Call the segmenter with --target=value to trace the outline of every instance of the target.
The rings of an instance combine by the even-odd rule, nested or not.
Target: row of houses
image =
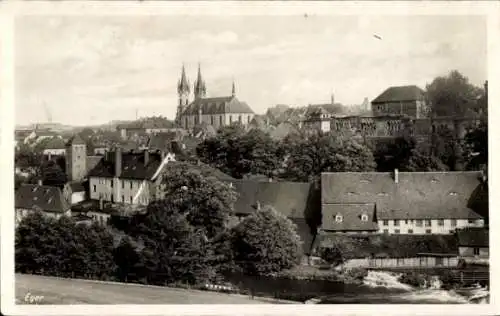
[[[232,184],[239,196],[235,206],[235,214],[241,218],[266,205],[272,206],[284,214],[297,224],[306,251],[310,250],[314,236],[345,235],[451,235],[458,229],[470,227],[483,228],[488,213],[487,204],[477,201],[485,198],[484,192],[488,181],[482,172],[400,172],[396,170],[392,173],[366,172],[322,173],[320,186],[311,183],[259,181],[255,180],[236,180],[228,176],[219,178]],[[86,156],[82,140],[75,137],[66,149],[72,153],[67,158],[67,168],[70,182],[62,189],[39,185],[22,185],[16,193],[16,219],[20,219],[34,208],[56,216],[71,214],[72,207],[78,213],[91,211],[94,218],[105,222],[111,215],[113,209],[126,209],[129,214],[146,205],[157,196],[157,188],[165,175],[163,171],[166,164],[175,162],[175,154],[147,149],[139,151],[123,151],[119,149],[101,156]]]

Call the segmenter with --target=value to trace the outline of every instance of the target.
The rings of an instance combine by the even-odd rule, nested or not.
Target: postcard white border
[[[385,315],[493,315],[500,311],[497,306],[500,283],[495,279],[500,275],[498,255],[491,244],[490,260],[491,272],[491,304],[485,305],[302,305],[218,305],[14,305],[14,237],[13,192],[14,96],[14,71],[13,64],[15,47],[13,46],[14,32],[13,22],[15,16],[28,15],[174,15],[182,14],[195,15],[301,15],[305,13],[321,15],[483,15],[488,16],[488,71],[490,107],[489,144],[490,161],[494,162],[497,155],[496,137],[498,128],[494,123],[494,118],[500,118],[499,107],[500,93],[495,87],[500,87],[499,73],[500,67],[500,43],[499,3],[494,1],[478,2],[447,2],[443,1],[429,2],[379,2],[373,1],[333,2],[215,2],[135,2],[130,1],[86,2],[81,1],[55,2],[0,2],[0,64],[1,132],[0,145],[2,156],[0,160],[1,175],[0,182],[0,201],[2,201],[2,211],[0,216],[1,248],[1,293],[2,313],[9,315],[175,315],[226,315],[243,314],[272,315],[283,314],[287,315],[322,314],[366,315],[378,314],[382,308]],[[500,219],[497,212],[499,203],[492,199],[497,189],[497,168],[494,164],[489,166],[490,212],[490,226],[500,227]],[[500,234],[494,229],[490,231],[490,240],[499,240]]]

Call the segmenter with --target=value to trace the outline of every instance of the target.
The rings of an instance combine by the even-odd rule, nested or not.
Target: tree
[[[197,150],[198,156],[205,162],[231,175],[236,178],[241,178],[248,174],[262,174],[271,177],[275,176],[278,168],[281,162],[277,154],[277,145],[267,133],[257,129],[253,129],[246,133],[242,128],[237,125],[232,126],[221,129],[216,136],[208,139],[198,145]]]
[[[229,185],[221,181],[214,176],[210,169],[199,168],[188,163],[178,162],[177,163],[167,164],[164,173],[166,175],[161,185],[162,192],[160,201],[154,203],[149,207],[162,209],[166,205],[170,205],[178,210],[181,214],[185,215],[188,222],[196,228],[202,229],[210,239],[224,230],[229,219],[233,212],[233,207],[236,200],[236,193]]]
[[[296,142],[291,142],[290,139],[285,139],[281,151],[286,156],[285,171],[283,177],[291,181],[312,181],[318,178],[322,172],[355,172],[370,171],[374,170],[376,166],[372,152],[368,147],[352,139],[346,139],[329,134],[315,134],[308,138],[294,138]]]
[[[62,169],[55,161],[49,161],[42,165],[41,172],[41,176],[44,185],[55,186],[62,188],[67,181],[67,176]]]
[[[158,204],[148,206],[147,213],[135,215],[132,221],[131,233],[133,237],[141,241],[145,246],[140,253],[140,258],[137,268],[139,276],[144,278],[148,284],[164,285],[170,283],[180,281],[193,284],[208,280],[213,277],[214,268],[212,264],[213,254],[210,243],[202,229],[198,229],[190,224],[185,214],[180,213],[174,205],[164,204],[160,208]]]
[[[441,76],[434,79],[431,83],[426,86],[427,96],[431,104],[431,113],[436,116],[464,116],[469,109],[473,110],[477,112],[479,106],[478,101],[484,93],[484,90],[469,83],[468,78],[464,76],[459,72],[455,70],[450,72],[447,76]]]
[[[105,228],[95,225],[88,226],[78,225],[70,218],[62,217],[58,220],[45,216],[40,212],[35,212],[25,217],[19,224],[16,230],[15,251],[16,261],[16,271],[23,273],[38,273],[55,276],[107,279],[114,273],[114,266],[112,254],[113,244],[113,237]]]
[[[447,171],[448,167],[437,157],[431,153],[429,149],[422,145],[418,146],[411,151],[411,155],[409,159],[400,167],[402,171],[418,172],[441,171]]]
[[[282,214],[270,207],[266,207],[252,214],[247,217],[238,225],[233,228],[233,245],[235,260],[241,267],[246,274],[255,275],[263,275],[278,272],[284,269],[291,268],[299,262],[302,254],[301,240],[297,233],[297,228],[291,221]]]
[[[470,131],[466,134],[465,141],[465,146],[464,155],[467,162],[466,165],[466,170],[479,170],[488,165],[488,123],[484,120],[478,127]]]

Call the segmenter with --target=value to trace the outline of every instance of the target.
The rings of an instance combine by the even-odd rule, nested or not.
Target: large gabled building
[[[456,229],[468,227],[484,227],[484,219],[473,206],[473,201],[477,196],[476,192],[485,180],[481,172],[398,172],[397,170],[393,173],[369,172],[354,172],[322,173],[321,179],[322,219],[321,232],[326,233],[367,234],[374,233],[397,234],[453,234]]]
[[[236,90],[234,82],[233,83],[231,95],[227,96],[214,97],[206,98],[206,86],[201,74],[200,66],[198,69],[198,74],[197,79],[194,84],[194,101],[189,101],[190,97],[191,89],[185,73],[185,69],[183,65],[182,70],[181,78],[178,83],[178,88],[179,102],[177,110],[176,120],[178,125],[188,130],[193,130],[195,127],[204,123],[214,127],[216,130],[221,127],[238,123],[244,125],[248,125],[251,121],[255,114],[248,104],[239,100],[236,96]]]
[[[389,87],[371,102],[373,115],[378,116],[394,115],[401,116],[405,116],[416,119],[426,117],[428,110],[428,105],[426,101],[425,91],[415,85],[410,85],[406,86],[397,86]]]

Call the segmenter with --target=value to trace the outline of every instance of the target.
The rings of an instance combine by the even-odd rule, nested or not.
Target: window
[[[383,220],[383,224],[384,226],[388,226],[388,220]]]
[[[232,115],[229,115],[229,119],[231,125],[232,123]]]
[[[125,197],[126,196],[122,195],[122,200],[123,204],[125,201]]]
[[[405,222],[406,226],[408,224],[408,220],[406,218]]]
[[[368,221],[368,216],[366,214],[362,214],[361,219],[363,221]]]
[[[93,185],[93,192],[96,192],[96,185]]]
[[[449,230],[449,233],[452,234],[456,231],[453,230]]]
[[[438,219],[438,226],[444,226],[444,219]]]
[[[423,225],[423,221],[421,220],[416,220],[416,226],[418,227],[422,227]]]
[[[110,181],[111,185],[111,188],[113,188],[113,180]]]
[[[456,219],[452,219],[451,221],[451,225],[452,227],[456,227],[457,225],[457,220]]]
[[[477,248],[473,248],[473,252],[475,256],[478,256],[480,253],[480,249],[476,247]]]
[[[215,117],[211,116],[211,125],[214,125],[214,118]]]
[[[223,119],[222,114],[219,118],[219,125],[221,125],[222,127],[223,123]]]
[[[426,234],[431,234],[431,229],[426,229]]]
[[[395,229],[395,234],[400,234],[400,230],[399,229]]]
[[[426,227],[430,227],[431,225],[431,220],[425,220],[425,225]]]
[[[250,116],[247,116],[247,123],[250,123],[251,120]]]
[[[133,183],[134,182],[130,181],[130,189],[134,188],[133,187]]]
[[[131,205],[133,202],[133,198],[134,197],[130,196],[130,201]]]
[[[185,121],[185,126],[187,129],[188,125],[188,119],[186,116]]]
[[[114,197],[112,193],[111,196],[111,202],[114,202]]]
[[[389,233],[388,229],[384,229],[383,232],[384,234],[388,234]]]
[[[399,222],[401,221],[398,220],[394,220],[394,226],[399,226]]]
[[[335,221],[338,222],[342,222],[343,218],[342,215],[336,215],[335,217]]]
[[[413,234],[413,230],[412,229],[408,229],[408,234]]]
[[[474,220],[470,219],[468,221],[469,224],[473,224],[474,222]]]

